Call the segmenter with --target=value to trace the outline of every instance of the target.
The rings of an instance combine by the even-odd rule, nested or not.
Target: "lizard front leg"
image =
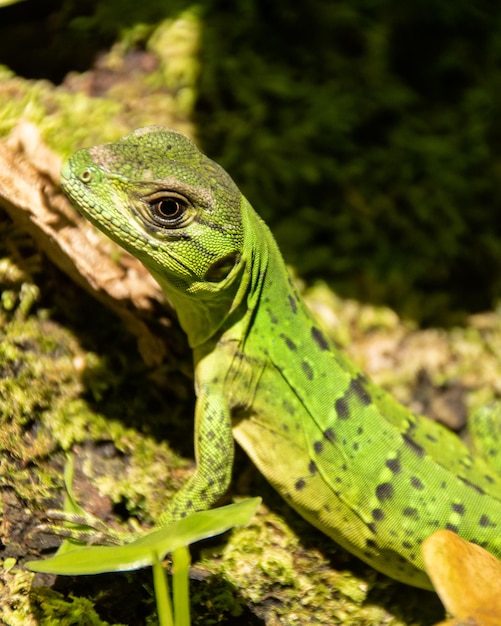
[[[234,443],[231,424],[231,415],[226,401],[222,396],[208,391],[198,396],[195,412],[195,451],[196,469],[194,474],[176,495],[160,518],[158,524],[163,525],[184,517],[196,511],[208,509],[224,494],[230,483],[233,464],[234,450]]]
[[[157,522],[156,527],[166,525],[197,511],[207,509],[223,495],[228,487],[231,479],[234,451],[234,444],[231,423],[231,418],[227,403],[220,395],[206,392],[198,398],[195,411],[195,451],[196,469],[193,475],[175,496]],[[86,544],[123,544],[137,539],[137,532],[133,533],[120,531],[107,527],[100,519],[90,514],[74,503],[74,507],[78,512],[71,512],[55,510],[49,511],[47,515],[51,523],[38,527],[43,532],[59,535]]]

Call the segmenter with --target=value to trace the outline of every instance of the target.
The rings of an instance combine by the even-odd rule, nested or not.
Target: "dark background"
[[[204,25],[200,56],[201,66],[196,111],[197,135],[204,150],[228,169],[248,198],[273,229],[288,262],[306,279],[323,278],[341,295],[389,305],[404,315],[423,323],[454,323],[466,313],[493,307],[501,292],[500,112],[501,78],[501,9],[497,2],[455,0],[351,0],[331,1],[201,0],[196,4]],[[97,54],[122,36],[126,28],[141,21],[152,28],[162,18],[175,15],[193,4],[186,1],[86,0],[26,0],[0,10],[0,62],[26,78],[46,78],[58,84],[69,71],[83,71],[92,66]]]

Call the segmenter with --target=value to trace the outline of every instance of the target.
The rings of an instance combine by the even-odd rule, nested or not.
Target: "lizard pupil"
[[[171,199],[159,201],[157,209],[160,215],[164,218],[171,218],[178,217],[183,210],[182,206],[181,206],[179,201]]]
[[[170,221],[177,220],[183,216],[186,210],[186,205],[180,200],[176,198],[164,198],[158,200],[151,205],[154,215],[162,220]]]

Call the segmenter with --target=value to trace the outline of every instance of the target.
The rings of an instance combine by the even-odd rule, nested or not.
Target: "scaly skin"
[[[176,310],[194,353],[197,401],[195,419],[196,472],[167,507],[162,524],[211,506],[227,489],[231,476],[234,437],[269,481],[298,512],[334,540],[378,570],[398,580],[418,587],[432,588],[424,570],[419,544],[436,529],[447,528],[501,556],[501,479],[481,458],[473,458],[460,440],[444,428],[410,412],[366,379],[325,337],[296,292],[271,233],[223,169],[203,155],[191,140],[174,131],[155,126],[138,130],[114,143],[79,151],[63,166],[62,186],[79,211],[107,235],[142,261],[161,285]]]

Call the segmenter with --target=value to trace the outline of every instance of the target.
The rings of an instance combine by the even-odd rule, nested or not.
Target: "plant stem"
[[[174,626],[171,601],[170,599],[167,575],[161,560],[156,558],[153,564],[153,577],[157,610],[159,622],[159,626]]]
[[[173,563],[172,572],[173,570],[173,598],[175,622],[176,626],[190,626],[189,584],[189,576],[190,554],[187,546],[181,546],[173,551],[172,555]]]

